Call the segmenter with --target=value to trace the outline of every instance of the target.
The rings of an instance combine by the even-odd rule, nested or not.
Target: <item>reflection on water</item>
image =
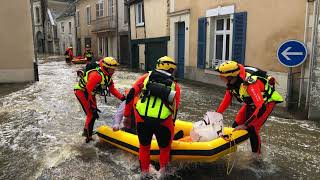
[[[15,85],[1,85],[0,104],[0,179],[139,179],[139,163],[137,157],[103,143],[96,141],[85,145],[81,132],[84,122],[84,114],[73,93],[72,87],[76,80],[75,71],[82,65],[66,65],[63,60],[55,61],[50,60],[39,64],[40,81],[33,84]],[[318,140],[320,136],[320,125],[316,122],[281,118],[275,113],[269,119],[261,131],[263,147],[262,157],[256,157],[251,154],[249,141],[238,148],[238,152],[224,158],[214,163],[186,163],[172,162],[171,173],[167,176],[171,179],[240,179],[279,179],[304,178],[317,180],[320,175],[319,161],[320,147]],[[195,83],[182,82],[182,103],[178,118],[193,121],[199,120],[207,110],[212,110],[216,109],[224,94],[223,88]],[[100,108],[102,112],[96,126],[112,123],[111,119],[120,102],[113,97],[109,97],[106,105],[103,98],[98,98]],[[114,78],[116,85],[122,92],[132,84],[141,74],[129,72],[125,69],[121,69],[115,73]],[[235,104],[225,112],[225,124],[231,124],[239,106]],[[227,168],[231,167],[234,160],[234,165],[231,174],[227,176]]]

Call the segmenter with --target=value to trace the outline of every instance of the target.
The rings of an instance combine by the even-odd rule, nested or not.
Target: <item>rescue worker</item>
[[[66,50],[64,56],[65,54],[65,59],[67,63],[71,62],[74,57],[72,49],[73,51],[73,48],[72,47],[68,47]]]
[[[272,76],[268,76],[266,72],[254,67],[244,66],[234,61],[227,61],[216,67],[216,71],[220,73],[220,77],[226,82],[227,89],[223,100],[217,110],[217,112],[222,113],[225,111],[232,101],[232,97],[234,97],[240,102],[244,104],[239,111],[232,126],[235,130],[239,130],[244,129],[248,131],[250,137],[251,147],[253,152],[260,154],[261,152],[261,142],[259,133],[260,129],[267,119],[270,114],[277,103],[283,102],[283,99],[279,93],[275,89],[275,80]]]
[[[89,45],[86,45],[85,51],[84,54],[85,59],[86,58],[88,62],[92,62],[93,60],[93,51],[92,53],[91,49]]]
[[[116,59],[112,57],[106,57],[100,61],[98,67],[94,69],[88,70],[74,87],[74,91],[77,98],[82,106],[84,111],[86,115],[86,120],[83,134],[86,138],[87,143],[92,140],[93,130],[95,120],[99,118],[98,113],[100,111],[97,106],[95,95],[96,93],[100,93],[99,91],[108,89],[110,93],[122,101],[125,101],[125,96],[120,93],[115,87],[112,78],[113,73],[114,74],[115,70],[119,65]]]
[[[124,123],[130,120],[129,117],[131,110],[133,107],[136,122],[137,132],[140,144],[139,153],[140,167],[143,175],[149,175],[150,157],[150,146],[153,134],[156,136],[160,151],[160,172],[164,171],[166,166],[169,162],[170,157],[171,145],[174,133],[174,124],[175,118],[180,102],[180,86],[174,79],[173,73],[176,69],[176,64],[173,58],[165,56],[158,59],[156,65],[155,70],[149,72],[140,77],[134,84],[127,97],[124,117],[125,115]],[[136,96],[137,94],[141,96]]]

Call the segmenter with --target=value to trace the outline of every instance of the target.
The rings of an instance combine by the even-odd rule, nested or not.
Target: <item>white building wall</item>
[[[65,18],[57,20],[58,32],[59,44],[60,50],[59,54],[64,54],[66,48],[72,45],[74,54],[75,54],[76,48],[76,43],[75,24],[75,20],[74,16],[70,16]],[[62,32],[62,28],[61,25],[62,21],[64,24],[64,32]],[[69,31],[69,22],[71,22],[71,30],[69,34]]]

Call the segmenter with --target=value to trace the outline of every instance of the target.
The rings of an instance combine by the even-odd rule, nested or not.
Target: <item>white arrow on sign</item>
[[[303,52],[288,52],[291,48],[292,50],[292,47],[288,47],[288,48],[284,50],[281,54],[288,60],[292,60],[287,56],[290,55],[303,55]]]

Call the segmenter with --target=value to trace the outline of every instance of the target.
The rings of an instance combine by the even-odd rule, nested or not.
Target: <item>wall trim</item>
[[[163,36],[165,37],[151,38],[141,39],[137,39],[131,40],[131,42],[133,45],[138,44],[144,44],[154,42],[166,42],[170,40],[170,36]]]
[[[169,13],[169,17],[177,16],[186,14],[190,14],[190,9],[183,9],[185,10],[176,11]]]

